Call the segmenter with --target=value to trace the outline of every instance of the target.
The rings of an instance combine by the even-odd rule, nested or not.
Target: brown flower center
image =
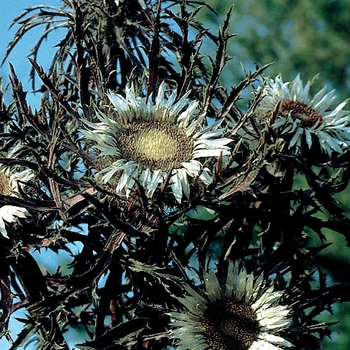
[[[282,103],[282,112],[285,114],[290,114],[293,119],[295,120],[299,119],[301,122],[301,126],[305,128],[309,128],[313,126],[318,122],[322,125],[323,119],[321,114],[312,108],[301,102],[288,100],[284,100]]]
[[[166,171],[174,167],[179,167],[181,163],[189,161],[191,158],[193,147],[193,142],[186,135],[184,130],[173,124],[157,121],[144,121],[136,123],[130,123],[124,127],[118,136],[118,145],[123,158],[134,161],[145,168],[154,169],[159,169]]]
[[[202,325],[206,341],[213,350],[247,350],[257,338],[259,331],[259,323],[256,314],[249,305],[231,300],[220,300],[209,305],[203,316]]]
[[[3,195],[10,195],[11,193],[12,188],[10,180],[8,175],[4,172],[0,170],[0,194]]]

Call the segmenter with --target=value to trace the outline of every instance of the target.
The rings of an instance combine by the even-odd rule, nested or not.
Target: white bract
[[[205,289],[205,297],[199,294],[189,286],[184,286],[188,295],[177,299],[185,306],[188,311],[184,313],[170,312],[172,329],[169,337],[177,340],[177,350],[203,350],[207,349],[220,350],[232,349],[239,350],[276,350],[294,346],[280,335],[282,330],[288,328],[291,322],[289,308],[284,305],[280,305],[279,301],[283,293],[279,291],[274,291],[274,287],[264,288],[264,279],[262,273],[257,277],[252,274],[248,276],[245,269],[239,269],[238,264],[230,263],[225,284],[222,289],[216,276],[212,271],[204,275]]]
[[[18,197],[19,193],[18,189],[19,181],[24,182],[24,183],[28,181],[33,177],[33,173],[28,170],[17,172],[14,170],[0,166],[0,194],[3,195]],[[9,238],[7,232],[5,223],[11,223],[15,222],[16,218],[24,218],[29,214],[26,208],[10,205],[3,205],[0,209],[0,232],[4,237]]]
[[[225,156],[229,154],[230,149],[227,145],[232,141],[223,137],[222,121],[216,121],[208,126],[202,127],[205,117],[198,115],[198,102],[188,100],[189,92],[177,100],[177,92],[173,92],[166,98],[166,85],[162,82],[154,102],[152,95],[145,99],[137,96],[133,86],[125,90],[125,97],[121,95],[112,93],[108,94],[113,112],[111,118],[99,112],[97,116],[98,122],[84,121],[86,128],[80,132],[86,140],[92,141],[100,159],[104,165],[96,175],[104,183],[113,185],[117,194],[128,196],[134,187],[136,182],[144,188],[147,197],[151,198],[156,190],[167,178],[177,202],[181,203],[184,194],[188,199],[190,193],[191,179],[198,179],[206,186],[210,184],[212,180],[210,170],[203,165],[203,160],[214,157]]]
[[[274,79],[268,79],[263,89],[263,99],[258,109],[266,114],[272,112],[280,102],[280,108],[276,119],[272,127],[282,135],[289,135],[289,148],[301,154],[304,144],[310,150],[314,143],[319,145],[321,150],[329,156],[334,152],[340,154],[350,145],[350,122],[349,111],[343,109],[348,101],[345,101],[339,104],[334,108],[331,107],[335,99],[335,91],[326,92],[327,88],[325,85],[315,96],[310,97],[310,91],[311,83],[310,81],[304,86],[299,74],[292,82],[283,82],[281,75],[279,75]]]

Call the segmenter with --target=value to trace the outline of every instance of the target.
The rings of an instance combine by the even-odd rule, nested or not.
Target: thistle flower
[[[99,152],[100,164],[107,164],[96,175],[101,178],[103,183],[112,184],[118,194],[128,196],[136,181],[144,188],[147,196],[152,197],[157,187],[163,183],[170,173],[170,183],[172,191],[177,201],[181,203],[183,194],[188,198],[190,194],[190,179],[200,179],[204,185],[209,185],[212,180],[209,169],[203,166],[202,160],[229,154],[229,148],[227,144],[232,140],[222,137],[221,121],[217,121],[206,127],[202,127],[205,116],[198,116],[197,110],[198,102],[188,100],[188,93],[175,102],[177,97],[175,92],[165,99],[165,84],[161,83],[154,104],[150,95],[148,99],[136,96],[134,87],[126,88],[125,97],[118,94],[109,93],[108,96],[115,114],[113,119],[103,114],[98,115],[99,122],[95,123],[85,120],[86,129],[82,131],[83,137],[92,141]]]
[[[260,107],[260,112],[267,113],[272,112],[278,103],[281,103],[277,118],[272,127],[277,133],[285,137],[288,135],[288,148],[298,153],[302,151],[305,144],[309,150],[315,144],[319,145],[322,152],[330,156],[335,152],[341,154],[350,144],[350,121],[349,112],[343,109],[347,102],[346,100],[333,109],[330,108],[335,99],[335,91],[326,92],[327,87],[325,85],[315,96],[311,97],[309,92],[311,84],[309,80],[304,87],[299,75],[291,82],[283,82],[280,74],[274,79],[267,80],[267,84],[263,89],[263,99]]]
[[[29,170],[17,172],[6,167],[0,166],[0,195],[11,196],[18,197],[19,194],[18,189],[18,182],[21,181],[25,182],[31,179],[33,175]],[[4,237],[8,238],[5,222],[10,223],[15,222],[16,218],[24,218],[29,215],[29,214],[26,208],[10,205],[3,205],[0,209],[0,232]]]
[[[274,350],[294,346],[280,335],[281,331],[287,328],[291,322],[288,316],[290,312],[287,306],[277,304],[284,292],[274,291],[274,287],[264,288],[264,279],[262,274],[256,277],[251,273],[248,277],[245,269],[240,270],[237,264],[230,263],[225,284],[221,287],[215,274],[211,272],[204,274],[205,290],[205,296],[200,295],[189,286],[185,286],[188,295],[177,300],[187,308],[186,313],[170,312],[172,331],[171,329],[170,338],[178,339],[177,350],[202,350],[206,349],[219,350]]]

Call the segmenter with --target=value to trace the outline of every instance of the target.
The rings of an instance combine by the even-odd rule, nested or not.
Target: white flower
[[[136,96],[133,86],[126,89],[125,97],[118,94],[108,94],[114,113],[111,118],[103,114],[98,115],[99,122],[95,123],[85,120],[86,129],[81,131],[84,138],[92,141],[99,152],[99,157],[104,167],[96,174],[103,182],[113,185],[118,194],[128,196],[136,181],[144,188],[147,196],[152,197],[156,189],[170,176],[169,181],[173,193],[178,203],[182,201],[183,194],[188,198],[190,194],[190,182],[189,178],[201,180],[205,185],[209,185],[212,180],[209,169],[203,166],[202,160],[208,158],[229,155],[229,148],[227,144],[232,140],[222,137],[223,131],[220,127],[222,121],[217,121],[206,127],[201,126],[204,121],[204,116],[199,116],[197,111],[198,103],[187,99],[188,93],[176,101],[177,97],[175,91],[166,99],[165,94],[166,85],[162,83],[154,102],[153,97],[143,98]]]
[[[283,329],[287,328],[291,322],[289,315],[290,311],[287,306],[277,304],[282,296],[282,291],[274,291],[274,287],[264,288],[264,279],[262,274],[256,277],[251,273],[248,277],[245,269],[240,270],[237,264],[230,263],[225,284],[221,287],[216,276],[212,271],[204,275],[205,289],[206,296],[200,295],[189,286],[185,286],[185,290],[189,295],[177,299],[188,309],[186,313],[170,312],[172,329],[169,337],[178,340],[176,350],[203,350],[207,349],[220,350],[276,350],[293,346],[290,342],[279,335]]]
[[[138,0],[139,3],[142,8],[143,9],[147,8],[146,7],[144,0]],[[125,0],[115,0],[115,4],[118,6],[121,5],[119,4]]]
[[[315,96],[311,97],[309,92],[311,84],[309,80],[304,87],[299,75],[292,82],[283,82],[280,74],[274,79],[268,80],[266,86],[263,87],[263,99],[259,108],[260,112],[267,113],[272,112],[278,103],[280,103],[280,109],[275,122],[272,126],[274,130],[282,135],[281,137],[289,135],[288,140],[289,148],[297,152],[302,152],[303,147],[310,149],[313,145],[318,144],[321,150],[329,156],[334,152],[341,154],[350,144],[350,122],[349,111],[343,109],[348,101],[342,102],[332,110],[331,106],[335,99],[335,91],[326,92],[327,87],[322,88]]]
[[[28,170],[17,172],[14,170],[10,170],[8,167],[0,166],[0,194],[2,195],[18,197],[19,193],[18,187],[19,185],[19,181],[23,182],[27,182],[33,177],[33,173]],[[4,237],[8,238],[5,222],[10,223],[15,222],[16,218],[24,218],[29,214],[26,208],[10,205],[3,205],[0,209],[0,232]]]

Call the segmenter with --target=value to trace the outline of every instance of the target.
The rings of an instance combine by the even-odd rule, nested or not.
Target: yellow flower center
[[[3,195],[10,195],[11,193],[12,188],[9,176],[4,172],[0,170],[0,194]]]
[[[136,152],[140,154],[149,159],[162,160],[169,158],[169,154],[175,154],[179,149],[179,145],[178,141],[168,134],[162,131],[149,129],[150,130],[140,130],[134,140]],[[166,145],[166,147],[163,146]]]
[[[321,114],[312,108],[301,102],[288,100],[284,100],[282,103],[282,112],[285,114],[289,114],[295,120],[297,119],[301,121],[301,126],[305,128],[309,128],[313,126],[318,122],[322,125],[323,119]]]
[[[184,130],[175,125],[158,121],[144,121],[137,123],[131,123],[126,126],[122,130],[118,136],[118,146],[124,159],[135,161],[143,167],[151,169],[159,169],[166,171],[174,167],[179,167],[182,162],[190,161],[193,148],[193,142],[186,135]]]
[[[233,349],[238,350],[248,350],[253,343],[257,338],[259,331],[259,325],[256,314],[252,309],[250,305],[243,303],[239,303],[233,300],[220,300],[209,305],[203,316],[203,320],[202,325],[206,341],[212,350],[229,350]]]

